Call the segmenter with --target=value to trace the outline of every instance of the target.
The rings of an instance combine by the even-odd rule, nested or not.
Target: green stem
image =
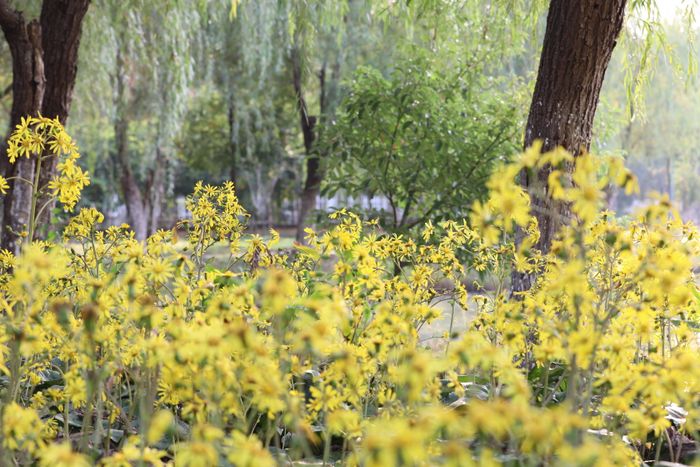
[[[96,404],[95,415],[95,425],[94,430],[92,436],[92,446],[96,449],[99,447],[102,441],[103,432],[102,419],[103,412],[102,389],[101,379],[97,376],[95,382],[97,386],[96,395],[96,399],[95,406]]]
[[[14,402],[16,399],[20,384],[21,359],[20,348],[20,344],[16,336],[13,336],[10,345],[10,368],[9,366],[10,374],[10,382],[6,396],[6,403]]]
[[[83,416],[79,448],[80,452],[86,454],[88,451],[91,431],[92,429],[92,423],[94,408],[94,403],[93,399],[95,395],[95,389],[93,385],[94,381],[93,373],[94,369],[88,369],[86,377],[87,381],[87,393],[85,409]]]
[[[661,449],[663,444],[664,438],[662,435],[660,435],[657,442],[655,455],[654,464],[654,465],[658,464],[659,461],[661,456]]]
[[[445,355],[447,355],[452,337],[453,328],[455,311],[455,301],[453,300],[451,304],[451,314],[449,328],[446,346],[445,351]]]
[[[577,396],[578,376],[578,368],[576,356],[573,356],[571,362],[568,385],[567,390],[566,400],[571,404],[571,409],[572,413],[576,413],[578,410],[578,400]]]
[[[70,441],[70,435],[69,416],[70,412],[69,407],[69,399],[67,395],[63,405],[63,418],[64,427],[63,425],[64,433],[64,437],[66,441]]]
[[[323,462],[323,466],[324,466],[328,465],[329,457],[330,459],[331,443],[331,435],[326,425],[326,431],[324,437],[324,443]]]
[[[550,363],[548,360],[545,365],[544,376],[543,388],[542,395],[542,406],[544,406],[545,402],[547,399],[547,392],[549,381],[550,367]]]
[[[36,214],[36,218],[40,218],[45,209],[56,199],[52,197],[43,204]]]
[[[32,189],[31,206],[29,220],[29,233],[26,240],[26,244],[31,244],[35,233],[36,225],[36,219],[35,217],[38,198],[39,184],[41,169],[42,157],[38,155],[36,162],[34,177],[34,181],[31,185]]]

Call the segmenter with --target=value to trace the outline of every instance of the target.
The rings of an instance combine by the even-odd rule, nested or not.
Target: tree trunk
[[[147,230],[147,235],[149,236],[155,233],[159,229],[163,205],[165,201],[165,186],[167,170],[167,158],[159,144],[156,148],[155,167],[149,171],[149,178],[146,191],[147,195],[145,201],[148,203],[147,208],[148,221]]]
[[[11,52],[13,67],[13,101],[10,119],[10,132],[19,122],[22,117],[42,114],[57,118],[64,124],[68,114],[77,70],[77,54],[82,22],[91,0],[44,0],[39,21],[25,22],[22,13],[11,8],[7,0],[0,0],[0,23]],[[17,253],[19,247],[18,234],[25,229],[29,219],[31,188],[28,182],[10,182],[10,189],[4,200],[3,216],[2,247]],[[8,177],[20,177],[24,180],[34,182],[35,161],[22,158],[10,167],[4,146],[0,158],[0,171]],[[42,188],[50,179],[57,163],[53,158],[46,161],[48,171],[42,166],[41,180],[36,181]],[[49,220],[50,208],[42,218],[46,224]],[[41,199],[37,205],[43,206]]]
[[[296,240],[302,243],[304,236],[304,229],[308,222],[308,216],[316,207],[316,201],[319,193],[322,177],[318,155],[313,153],[313,145],[315,138],[316,117],[308,114],[308,110],[303,93],[302,67],[300,54],[298,49],[294,48],[292,52],[292,62],[293,84],[300,116],[300,124],[302,132],[306,157],[306,178],[301,197],[301,205],[298,222]],[[324,80],[321,78],[321,96],[325,98]]]
[[[10,133],[23,117],[38,115],[45,92],[45,78],[41,39],[41,29],[37,20],[26,23],[21,13],[12,9],[5,0],[0,0],[0,24],[10,49],[13,69],[13,101],[10,118]],[[10,187],[5,199],[3,220],[2,247],[14,253],[18,253],[21,242],[20,233],[26,230],[29,220],[32,190],[29,183],[34,181],[35,158],[19,158],[12,166],[7,161],[6,148],[0,156],[3,171],[6,177],[20,177],[26,181],[15,180],[9,181]]]
[[[543,142],[543,151],[548,151],[560,146],[576,155],[590,148],[592,126],[606,70],[623,24],[626,0],[551,0],[538,73],[525,133],[525,148],[530,147],[537,139]],[[555,234],[570,218],[569,208],[566,204],[553,201],[546,194],[547,179],[552,168],[546,168],[533,175],[523,174],[521,181],[528,190],[532,200],[532,212],[539,222],[541,236],[536,248],[547,252]],[[534,278],[527,275],[513,274],[513,290],[520,291],[529,289]]]
[[[229,128],[229,148],[230,154],[229,177],[230,181],[233,182],[237,192],[239,191],[238,182],[238,171],[236,157],[237,150],[235,132],[235,125],[236,121],[235,106],[232,96],[229,96],[228,103],[228,112],[227,112]]]
[[[117,161],[119,165],[121,174],[120,179],[121,187],[124,195],[129,223],[135,234],[135,238],[139,240],[143,240],[147,237],[148,223],[148,216],[145,207],[143,197],[135,176],[130,166],[128,151],[128,121],[123,116],[117,115],[115,123],[115,137],[117,156]]]
[[[117,49],[116,69],[115,118],[114,125],[116,149],[116,159],[120,172],[120,182],[127,210],[128,220],[137,240],[145,240],[148,232],[148,216],[144,199],[130,164],[128,144],[128,120],[126,112],[126,70],[121,50]]]
[[[41,112],[45,117],[58,118],[62,124],[66,125],[71,104],[77,71],[78,61],[78,52],[82,29],[82,23],[89,6],[91,0],[43,0],[40,18],[44,64],[46,77],[46,89],[41,108]],[[55,175],[57,162],[56,158],[47,158],[42,164],[40,182],[41,187],[46,186]],[[44,227],[40,230],[44,236],[47,232],[50,222],[53,203],[49,203],[38,222]],[[40,198],[38,205],[42,206],[49,200],[46,196]]]
[[[316,208],[316,204],[320,191],[320,186],[322,179],[320,161],[317,155],[310,155],[310,149],[307,149],[306,172],[306,178],[301,197],[301,203],[296,238],[297,242],[302,242],[304,238],[304,230],[309,222],[309,217]],[[309,123],[306,132],[313,134],[315,126],[316,120],[315,116],[308,116]]]

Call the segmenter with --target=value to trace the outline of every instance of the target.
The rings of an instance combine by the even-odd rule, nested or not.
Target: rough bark
[[[53,118],[57,117],[65,125],[70,110],[77,72],[79,46],[82,32],[82,23],[89,6],[91,0],[43,0],[40,21],[42,33],[42,39],[47,87],[42,104],[42,115]]]
[[[316,135],[315,130],[317,120],[315,116],[309,115],[303,92],[303,84],[301,58],[298,49],[293,49],[292,54],[292,66],[293,82],[300,119],[300,126],[302,131],[306,158],[306,177],[301,197],[301,204],[296,237],[297,241],[303,241],[305,228],[308,222],[308,216],[316,207],[316,201],[319,193],[322,176],[318,154],[313,152],[313,147]],[[321,96],[325,96],[324,79],[325,73],[322,73],[321,86]]]
[[[13,101],[10,118],[10,132],[22,117],[41,114],[59,118],[64,124],[69,111],[77,69],[77,60],[82,21],[91,0],[44,0],[39,21],[26,22],[21,12],[14,10],[7,0],[0,0],[0,24],[11,52],[13,67]],[[14,252],[19,251],[18,233],[25,229],[29,219],[31,187],[27,181],[34,182],[35,160],[21,159],[10,167],[4,147],[0,156],[0,171],[8,177],[20,177],[26,181],[11,182],[9,191],[4,200],[3,217],[2,246]],[[55,160],[47,160],[48,172],[42,165],[42,175],[38,186],[45,186],[55,168]],[[42,220],[48,224],[50,209]]]
[[[71,105],[78,65],[78,54],[83,20],[90,4],[90,0],[43,0],[40,18],[43,54],[46,79],[46,90],[41,107],[41,112],[45,117],[58,118],[61,123],[66,125]],[[40,186],[45,186],[55,176],[57,162],[56,158],[48,158],[42,162]],[[43,225],[42,233],[46,233],[50,220],[53,204],[45,209],[39,221]],[[42,197],[37,205],[42,206],[48,201],[48,197]]]
[[[13,101],[10,118],[10,130],[11,132],[24,116],[35,116],[39,113],[45,90],[45,79],[41,37],[41,27],[37,21],[26,22],[21,13],[11,8],[6,0],[0,0],[0,24],[11,52],[13,72]],[[2,247],[14,253],[18,252],[21,238],[17,235],[25,230],[29,220],[31,193],[31,185],[27,182],[32,182],[34,177],[35,158],[20,158],[12,166],[7,162],[6,147],[0,157],[3,165],[2,169],[6,177],[19,177],[26,181],[14,180],[10,181],[10,188],[5,198],[3,220]]]
[[[525,133],[525,148],[530,147],[537,139],[543,142],[543,152],[562,146],[576,155],[589,149],[593,122],[606,70],[623,24],[626,0],[551,0],[539,68]],[[547,252],[555,234],[571,217],[567,204],[555,202],[546,195],[547,178],[552,169],[546,168],[535,174],[523,174],[522,182],[531,195],[533,213],[539,222],[541,236],[536,248]],[[534,277],[521,274],[513,274],[513,290],[520,291],[529,289]]]

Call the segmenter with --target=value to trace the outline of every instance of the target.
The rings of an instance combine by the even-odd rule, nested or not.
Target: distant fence
[[[362,196],[356,197],[337,194],[332,197],[318,196],[316,205],[318,211],[329,212],[344,207],[352,210],[365,211],[389,212],[391,208],[387,198],[380,196]],[[260,219],[255,216],[254,207],[249,224],[253,229],[269,227],[273,225],[279,228],[294,228],[298,223],[300,204],[298,199],[291,200],[286,199],[270,219]],[[161,227],[170,229],[179,219],[186,219],[191,216],[185,207],[185,196],[174,197],[174,203],[164,209],[161,218]],[[123,223],[128,223],[128,216],[125,204],[117,204],[114,208],[105,211],[105,225],[119,225]]]

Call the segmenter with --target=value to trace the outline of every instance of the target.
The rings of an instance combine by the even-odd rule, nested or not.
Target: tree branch
[[[11,83],[1,92],[0,93],[0,99],[4,98],[5,97],[10,94],[13,88],[13,83]]]

